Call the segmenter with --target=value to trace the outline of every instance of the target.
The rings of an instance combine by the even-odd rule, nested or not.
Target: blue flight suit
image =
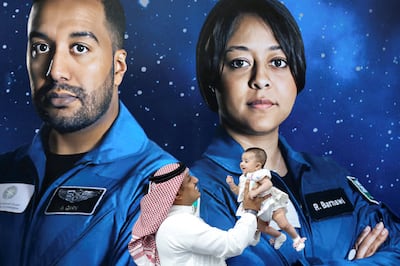
[[[261,242],[254,247],[249,247],[239,256],[227,260],[227,265],[272,265],[276,266],[283,265],[400,265],[400,227],[399,218],[382,205],[371,202],[358,191],[357,187],[350,184],[347,171],[328,158],[312,156],[308,154],[294,151],[281,135],[279,145],[289,170],[300,186],[299,199],[297,200],[294,193],[288,187],[277,173],[272,172],[272,181],[281,184],[288,194],[298,214],[301,227],[299,231],[301,236],[307,238],[305,250],[297,253],[292,245],[290,237],[278,251],[269,244],[267,235],[262,233]],[[226,230],[233,227],[237,219],[235,213],[238,206],[237,197],[229,188],[225,181],[226,175],[232,175],[236,184],[241,173],[239,165],[243,148],[227,134],[223,129],[219,128],[216,135],[200,159],[190,167],[191,171],[199,180],[199,185],[201,189],[200,208],[200,216],[211,225]],[[366,259],[349,261],[347,257],[361,231],[368,225],[374,226],[381,220],[389,231],[390,239],[386,241],[375,255]]]
[[[119,115],[99,145],[82,157],[73,167],[53,182],[45,191],[41,191],[45,171],[46,159],[41,138],[44,128],[36,135],[31,144],[0,156],[0,183],[3,193],[0,197],[0,265],[9,266],[63,265],[67,266],[90,265],[135,265],[127,249],[131,236],[132,227],[138,216],[140,208],[139,203],[146,190],[148,182],[147,177],[162,166],[177,160],[149,139],[141,127],[121,102]],[[33,187],[33,194],[28,202],[21,188],[27,191]]]

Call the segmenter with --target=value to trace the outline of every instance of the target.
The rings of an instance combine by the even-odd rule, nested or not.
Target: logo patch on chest
[[[0,185],[0,211],[16,213],[23,213],[27,207],[33,195],[35,189],[34,185],[30,184],[16,183],[4,183]]]
[[[346,195],[343,189],[339,188],[338,189],[334,189],[308,194],[305,197],[306,202],[311,216],[314,220],[318,220],[343,214],[350,213],[355,209],[352,204]]]
[[[64,186],[57,188],[52,196],[50,201],[46,209],[45,214],[73,214],[88,215],[92,215],[100,202],[106,191],[106,188],[88,187],[72,187]]]

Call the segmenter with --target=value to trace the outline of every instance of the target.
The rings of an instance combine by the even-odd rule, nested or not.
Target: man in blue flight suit
[[[125,30],[125,19],[122,5],[116,0],[76,0],[72,1],[56,0],[33,1],[28,23],[27,65],[30,81],[33,102],[39,115],[44,122],[31,144],[0,156],[0,265],[134,265],[127,248],[131,235],[131,229],[138,216],[140,200],[146,189],[148,176],[162,166],[177,161],[148,138],[140,126],[119,99],[118,88],[127,69],[126,52],[123,48],[123,38]]]

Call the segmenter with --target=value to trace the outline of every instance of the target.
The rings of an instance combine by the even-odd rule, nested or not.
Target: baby
[[[265,200],[264,200],[258,213],[259,221],[259,230],[266,233],[273,237],[271,242],[274,246],[275,249],[279,249],[286,240],[286,235],[275,229],[269,226],[269,221],[274,220],[281,229],[289,234],[293,241],[293,247],[297,251],[301,251],[305,246],[304,241],[305,243],[306,238],[301,238],[293,227],[289,222],[286,217],[288,198],[287,194],[273,186],[270,179],[272,178],[271,173],[268,169],[263,168],[267,160],[267,156],[264,150],[259,148],[254,147],[245,150],[242,155],[240,166],[242,173],[239,179],[239,187],[234,183],[232,176],[227,176],[226,181],[234,193],[238,195],[238,202],[241,203],[237,211],[237,216],[241,216],[243,212],[243,208],[242,206],[244,185],[246,180],[250,179],[250,189],[249,196],[252,198],[259,196],[270,196]]]

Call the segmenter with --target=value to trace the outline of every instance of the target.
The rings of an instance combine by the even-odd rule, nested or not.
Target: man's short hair
[[[107,24],[106,26],[111,36],[113,51],[123,48],[124,44],[124,37],[126,29],[126,19],[124,10],[123,6],[119,0],[99,0],[102,4],[104,9],[106,22]],[[32,4],[40,4],[44,0],[33,0]]]

